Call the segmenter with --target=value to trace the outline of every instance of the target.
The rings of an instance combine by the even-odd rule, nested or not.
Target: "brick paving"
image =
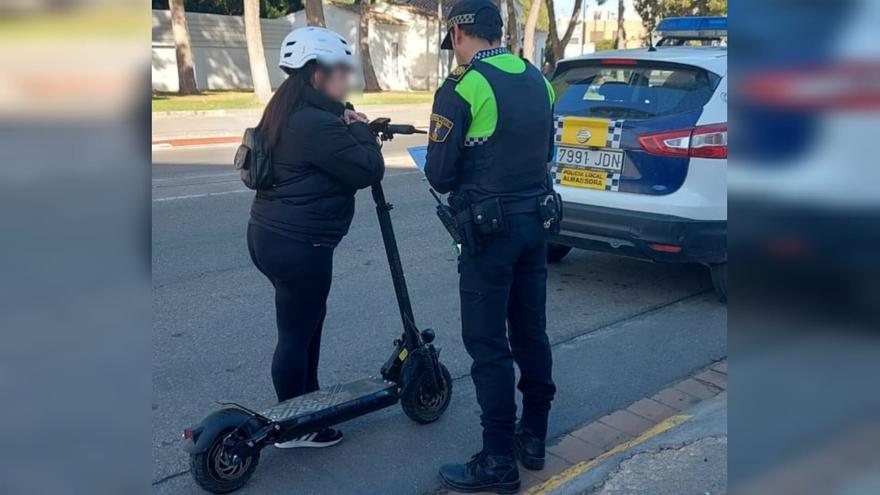
[[[555,445],[549,448],[548,452],[563,459],[568,462],[573,464],[585,459],[592,459],[597,457],[603,453],[604,449],[582,440],[569,434],[563,436],[561,440]]]
[[[646,398],[635,403],[628,407],[628,410],[655,423],[658,423],[673,415],[678,411],[668,406],[650,399]]]
[[[596,445],[604,450],[608,450],[621,443],[632,438],[632,436],[611,427],[600,422],[593,422],[570,433],[570,435],[574,436],[589,443]]]
[[[696,380],[704,382],[709,383],[717,387],[722,389],[726,389],[727,385],[727,378],[725,374],[715,371],[710,369],[698,374],[694,377]]]
[[[673,388],[703,400],[713,397],[721,390],[709,384],[690,378],[679,383]]]
[[[652,397],[651,399],[668,406],[680,412],[687,409],[700,402],[701,399],[670,387],[659,392]]]
[[[613,428],[633,436],[635,436],[648,429],[655,424],[648,419],[642,417],[628,410],[620,410],[599,419],[599,421]]]

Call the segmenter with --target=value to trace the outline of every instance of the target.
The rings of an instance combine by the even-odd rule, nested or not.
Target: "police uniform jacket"
[[[456,68],[437,92],[432,112],[425,172],[430,184],[441,193],[453,191],[466,196],[471,203],[494,197],[515,199],[540,196],[549,192],[550,186],[547,180],[547,163],[552,159],[554,142],[552,105],[555,97],[552,87],[537,68],[510,53],[505,47],[478,52],[470,63]]]

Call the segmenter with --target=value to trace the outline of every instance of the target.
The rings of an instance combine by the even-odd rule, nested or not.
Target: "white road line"
[[[240,189],[238,190],[227,191],[219,192],[215,192],[199,194],[186,195],[169,197],[157,198],[153,199],[152,202],[163,202],[206,197],[225,195],[240,193],[255,192],[249,189]]]
[[[183,175],[174,177],[167,177],[153,178],[152,182],[156,183],[159,182],[178,181],[187,180],[208,178],[225,177],[239,177],[239,172],[227,172],[229,173],[215,174],[187,175]]]
[[[161,144],[156,144],[152,145],[152,152],[161,152],[180,151],[193,150],[193,151],[217,148],[217,149],[230,147],[236,147],[240,145],[240,143],[212,143],[204,144],[182,145],[177,146],[167,143],[163,143]]]
[[[167,197],[157,198],[152,199],[152,202],[163,202],[208,197],[226,195],[240,193],[255,192],[249,189],[240,189],[236,190],[228,191],[205,193],[186,195]],[[409,175],[420,172],[417,170],[408,170],[402,172],[387,174],[385,179],[393,177]],[[185,184],[188,185],[196,185],[194,184]]]
[[[388,173],[385,174],[385,178],[395,177],[398,176],[402,176],[411,175],[415,173],[420,173],[420,171],[416,169],[414,170],[410,170],[394,173],[388,174]],[[386,171],[387,172],[387,168]]]

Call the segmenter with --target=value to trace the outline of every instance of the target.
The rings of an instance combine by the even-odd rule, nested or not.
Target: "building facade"
[[[413,8],[380,4],[375,7],[370,27],[371,56],[380,85],[387,90],[428,90],[436,87],[438,80],[441,32],[435,16],[425,15]],[[186,13],[191,42],[197,84],[200,90],[217,90],[247,89],[253,88],[242,17],[195,13]],[[152,86],[154,91],[178,91],[178,81],[175,50],[170,21],[170,10],[152,10]],[[265,53],[273,87],[277,87],[284,79],[284,74],[276,67],[283,38],[293,29],[306,26],[305,12],[301,11],[280,19],[261,19],[261,27]],[[351,41],[353,51],[357,54],[358,46],[359,12],[356,6],[327,4],[323,7],[328,28],[338,32]]]
[[[603,6],[589,9],[586,13],[586,24],[582,16],[578,19],[573,35],[565,49],[565,58],[596,52],[598,44],[601,49],[601,41],[610,42],[616,39],[617,31],[617,7]],[[627,9],[624,24],[626,48],[637,48],[646,46],[647,34],[641,19],[633,9]],[[557,19],[557,25],[562,32],[568,25],[569,19]]]
[[[436,14],[410,6],[379,3],[374,6],[370,27],[370,53],[380,86],[385,90],[415,91],[434,90],[454,65],[450,52],[438,49],[445,30],[445,23],[440,23]],[[253,88],[242,17],[187,12],[186,16],[191,42],[197,86],[201,90],[220,90],[249,89]],[[152,10],[152,87],[154,91],[175,92],[179,89],[175,49],[168,10]],[[293,29],[306,26],[306,16],[304,10],[279,19],[261,19],[261,27],[265,53],[273,87],[277,87],[284,79],[284,74],[277,68],[278,56],[283,38]],[[359,5],[324,4],[326,26],[350,40],[353,51],[358,54]],[[547,33],[537,32],[536,37],[536,60],[543,62],[541,56]]]

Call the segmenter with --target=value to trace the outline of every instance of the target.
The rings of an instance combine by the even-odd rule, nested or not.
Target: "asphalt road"
[[[271,286],[251,264],[246,250],[245,231],[251,197],[229,165],[234,148],[226,147],[162,150],[153,153],[153,306],[154,310],[153,371],[153,492],[179,494],[200,492],[188,473],[188,463],[180,443],[181,430],[215,409],[214,399],[230,399],[263,408],[274,399],[269,372],[275,332]],[[554,347],[555,379],[559,390],[551,418],[551,435],[557,435],[649,395],[726,354],[726,307],[716,302],[704,267],[659,265],[578,250],[549,270],[548,331]],[[479,449],[478,411],[469,374],[470,361],[460,342],[456,266],[448,238],[433,214],[432,201],[418,171],[404,166],[403,147],[419,143],[419,137],[408,137],[385,148],[392,164],[384,182],[386,196],[395,206],[392,214],[418,325],[436,327],[442,359],[454,378],[454,400],[444,417],[433,425],[419,426],[408,420],[396,406],[343,424],[346,439],[331,449],[287,451],[264,450],[259,470],[243,493],[352,494],[422,494],[437,490],[436,470],[441,463],[464,460]],[[323,384],[349,381],[376,373],[401,329],[371,196],[362,190],[350,233],[336,250],[333,285],[324,333],[320,379]]]

